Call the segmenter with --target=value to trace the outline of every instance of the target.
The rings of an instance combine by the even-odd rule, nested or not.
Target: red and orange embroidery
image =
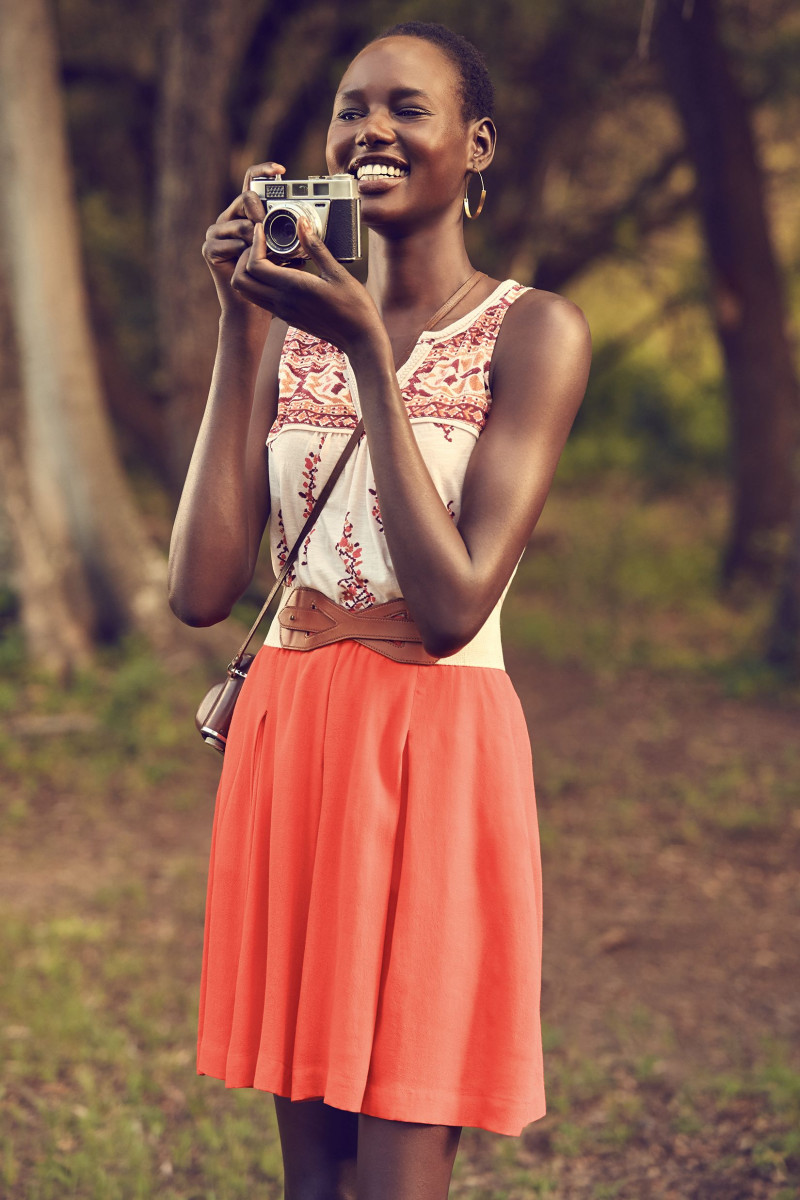
[[[480,433],[485,424],[491,404],[489,381],[492,348],[505,312],[524,288],[517,284],[476,317],[473,323],[464,330],[445,339],[418,344],[423,356],[402,389],[410,419],[431,419],[450,442],[454,422]],[[344,430],[353,430],[358,419],[349,388],[344,353],[331,344],[295,328],[290,328],[285,339],[280,366],[278,415],[268,435],[268,443],[284,428],[294,426]]]
[[[345,575],[337,581],[343,595],[342,603],[352,608],[362,608],[376,603],[376,598],[367,586],[369,581],[362,573],[362,546],[353,537],[353,529],[349,510],[345,515],[343,533],[335,548],[346,567]]]
[[[304,487],[298,494],[300,498],[304,500],[304,507],[302,517],[303,522],[309,517],[315,502],[315,487],[318,468],[321,461],[321,453],[325,440],[325,434],[320,439],[316,450],[309,451],[305,457],[302,478],[304,482]],[[308,566],[307,555],[309,544],[316,525],[314,525],[303,541],[301,565]]]

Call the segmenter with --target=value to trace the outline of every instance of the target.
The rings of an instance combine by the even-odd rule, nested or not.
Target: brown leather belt
[[[344,639],[354,640],[396,661],[424,665],[435,664],[438,660],[424,650],[420,633],[409,615],[403,598],[357,610],[347,609],[314,588],[302,586],[293,588],[288,599],[278,613],[281,647],[306,651]]]

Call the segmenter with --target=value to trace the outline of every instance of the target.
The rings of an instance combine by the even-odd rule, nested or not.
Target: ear
[[[497,133],[494,123],[490,118],[486,117],[474,122],[471,127],[468,146],[469,152],[468,166],[480,171],[485,170],[493,160],[496,145]]]

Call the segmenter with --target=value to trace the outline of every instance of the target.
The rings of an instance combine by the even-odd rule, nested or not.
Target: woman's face
[[[465,175],[475,153],[471,127],[463,119],[457,68],[435,45],[418,38],[399,36],[383,39],[366,47],[349,65],[337,92],[327,140],[327,161],[329,173],[350,173],[358,177],[363,221],[373,227],[392,226],[398,230],[431,222],[450,209],[460,213]]]

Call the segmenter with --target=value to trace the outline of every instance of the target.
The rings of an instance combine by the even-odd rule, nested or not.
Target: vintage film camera
[[[269,256],[279,262],[308,257],[300,244],[297,225],[301,212],[310,219],[312,226],[337,261],[350,262],[361,259],[360,202],[357,180],[347,173],[328,176],[313,176],[300,180],[287,180],[277,176],[254,177],[249,186],[262,198],[266,211],[263,223]]]

